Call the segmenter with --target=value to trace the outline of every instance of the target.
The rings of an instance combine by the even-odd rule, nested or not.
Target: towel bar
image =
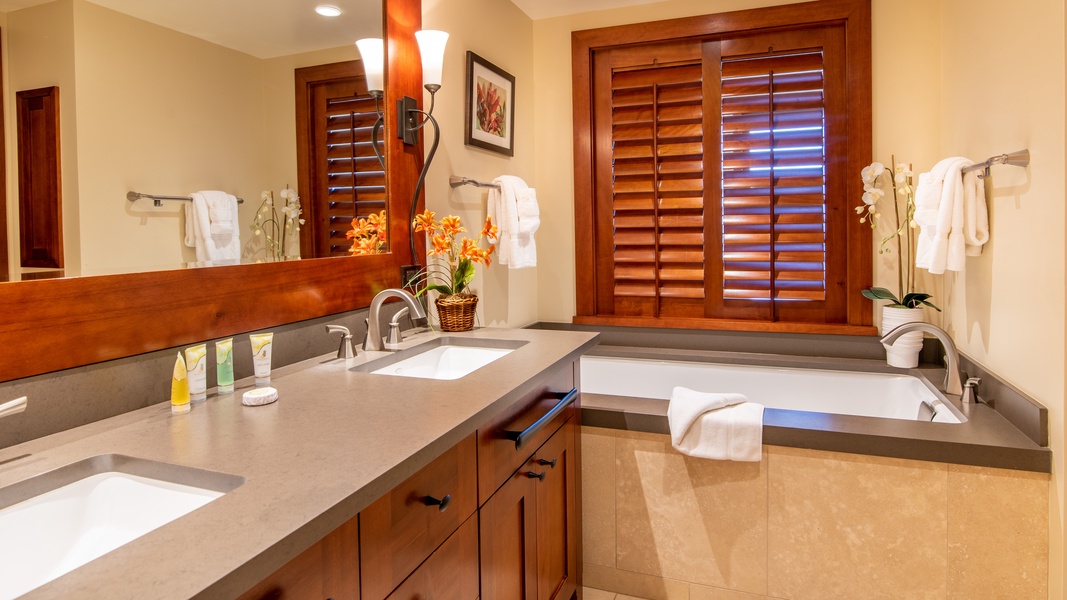
[[[992,157],[981,163],[977,163],[962,169],[960,173],[965,174],[972,171],[983,170],[983,174],[977,176],[984,179],[990,175],[990,167],[995,164],[1003,164],[1022,167],[1028,166],[1030,161],[1030,154],[1028,148],[1024,150]]]
[[[171,196],[147,194],[131,191],[127,193],[127,199],[130,203],[142,198],[148,198],[153,200],[153,205],[157,207],[162,207],[162,200],[191,202],[192,198],[188,196]],[[243,204],[244,200],[241,198],[237,198],[238,204]]]
[[[493,183],[486,183],[465,177],[461,177],[453,175],[449,177],[449,183],[452,188],[460,187],[465,185],[469,185],[477,187],[486,188],[500,189],[500,185]]]

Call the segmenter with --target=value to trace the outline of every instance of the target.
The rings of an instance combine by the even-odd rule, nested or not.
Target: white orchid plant
[[[300,204],[300,200],[296,192],[287,185],[278,195],[282,199],[280,208],[275,202],[273,191],[262,191],[261,196],[262,202],[250,226],[255,237],[262,236],[265,242],[265,249],[269,260],[284,260],[287,256],[290,234],[295,237],[305,222],[300,216],[303,212]]]
[[[941,310],[929,301],[932,295],[912,290],[916,284],[913,232],[917,227],[915,220],[914,176],[911,165],[907,163],[897,163],[892,156],[893,169],[891,173],[881,162],[875,162],[861,170],[861,177],[864,183],[863,204],[855,208],[861,223],[868,223],[873,230],[878,228],[882,215],[878,208],[879,201],[886,197],[887,183],[892,192],[894,227],[890,233],[882,238],[879,247],[879,255],[892,253],[891,241],[896,240],[898,287],[899,297],[883,287],[872,287],[861,292],[865,297],[874,300],[889,300],[892,307],[905,308],[918,308],[923,305]]]

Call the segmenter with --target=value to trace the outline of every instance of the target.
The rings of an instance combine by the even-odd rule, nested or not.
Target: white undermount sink
[[[454,380],[465,376],[487,365],[512,352],[526,342],[522,341],[443,337],[397,353],[389,357],[376,360],[356,368],[356,370],[385,375],[442,380]]]
[[[244,482],[240,477],[115,455],[100,455],[0,489],[0,550],[0,600],[16,598],[180,517],[220,497]]]

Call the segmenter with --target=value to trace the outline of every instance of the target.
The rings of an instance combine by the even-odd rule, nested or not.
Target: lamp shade
[[[364,38],[356,42],[361,56],[365,72],[368,90],[372,92],[384,92],[384,46],[382,38]]]
[[[423,70],[423,85],[440,85],[442,81],[443,64],[445,47],[449,36],[448,32],[433,30],[422,30],[415,33],[420,50]]]

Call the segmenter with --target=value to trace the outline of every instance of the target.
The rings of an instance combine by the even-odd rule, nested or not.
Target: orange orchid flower
[[[492,222],[491,217],[487,217],[485,223],[481,232],[481,236],[485,237],[491,240],[495,240],[498,238],[499,230]]]
[[[448,236],[444,234],[437,234],[432,237],[433,248],[429,252],[430,254],[435,255],[447,254],[451,249],[451,242]]]
[[[416,232],[427,232],[432,236],[438,226],[435,221],[435,213],[431,211],[427,210],[419,215],[417,215],[413,223],[415,233]]]
[[[468,231],[462,226],[460,217],[451,215],[442,219],[440,225],[443,232],[450,236],[454,236],[460,233]]]

